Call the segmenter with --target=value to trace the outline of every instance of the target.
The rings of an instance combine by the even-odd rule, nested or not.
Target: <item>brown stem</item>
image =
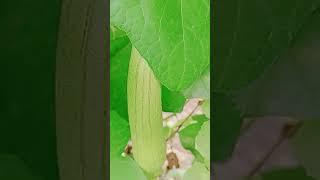
[[[187,117],[183,119],[181,124],[177,127],[175,131],[174,130],[166,140],[167,141],[173,137],[174,137],[175,134],[179,132],[181,128],[184,124],[192,115],[199,106],[200,105],[202,104],[202,101],[199,101],[196,107],[189,113]]]

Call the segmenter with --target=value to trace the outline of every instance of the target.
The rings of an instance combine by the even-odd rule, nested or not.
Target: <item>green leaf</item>
[[[319,130],[320,128],[320,123],[319,119],[312,120],[308,119],[309,120],[304,120],[304,122],[298,132],[294,137],[292,140],[292,142],[294,146],[294,151],[299,161],[305,168],[307,173],[312,176],[318,179],[320,179],[319,165],[320,159],[319,153],[320,151],[319,138],[320,134]]]
[[[122,37],[126,37],[127,36],[125,32],[120,30],[114,26],[110,26],[110,41],[112,41]]]
[[[237,138],[239,134],[242,123],[242,118],[239,110],[237,110],[231,100],[227,95],[219,93],[213,93],[214,106],[213,111],[213,117],[211,125],[212,125],[212,147],[215,147],[211,151],[212,159],[215,161],[220,161],[224,160],[230,156],[234,146]]]
[[[121,117],[120,117],[118,113],[114,111],[111,111],[110,114],[110,157],[116,156],[114,157],[120,157],[125,148],[126,144],[127,145],[130,135],[130,131],[128,121],[125,120]]]
[[[209,167],[210,167],[210,121],[206,121],[202,126],[196,138],[195,143],[195,147],[200,153],[204,158],[206,166]]]
[[[210,1],[206,0],[172,1],[168,0],[164,1],[154,0],[111,0],[111,24],[116,26],[127,33],[133,45],[146,60],[161,83],[171,90],[177,91],[185,89],[198,79],[209,66],[210,38]]]
[[[191,117],[193,121],[197,122],[195,123],[194,123],[182,129],[179,133],[180,138],[181,142],[184,147],[185,148],[191,150],[191,149],[195,149],[195,139],[197,136],[204,122],[205,123],[209,119],[202,115],[198,116],[195,116]]]
[[[294,39],[297,33],[304,24],[312,13],[319,5],[319,0],[296,0],[298,1],[284,0],[259,1],[253,0],[246,1],[232,0],[225,0],[215,2],[215,7],[219,11],[214,11],[215,23],[215,32],[214,30],[215,43],[220,45],[214,47],[214,52],[220,53],[214,53],[214,57],[213,65],[215,69],[213,77],[213,85],[215,90],[232,90],[246,85],[250,82],[255,79],[263,73],[267,66],[272,65],[280,56],[284,54]]]
[[[208,68],[205,73],[201,76],[201,78],[196,81],[189,87],[184,91],[185,96],[189,98],[200,98],[205,100],[209,100],[210,98],[210,69]]]
[[[206,167],[202,164],[198,162],[195,162],[190,169],[187,170],[183,177],[183,180],[209,180],[210,178],[210,173]]]
[[[162,110],[166,112],[181,112],[185,103],[186,99],[182,93],[174,91],[171,91],[164,86],[163,85],[161,89],[162,103]]]
[[[116,39],[112,41],[111,40],[110,51],[110,57],[111,59],[115,57],[114,56],[118,54],[119,52],[121,55],[121,50],[126,47],[129,43],[129,40],[127,36],[123,36],[125,37],[121,37]]]
[[[111,163],[110,170],[110,179],[113,180],[124,180],[128,179],[133,180],[147,180],[147,179],[142,170],[135,161],[127,157],[126,158],[122,157],[118,158],[111,158],[110,165]]]
[[[110,58],[110,109],[117,111],[121,116],[127,120],[128,120],[127,99],[127,85],[128,73],[129,63],[131,51],[131,45],[128,41],[125,45],[122,38],[113,41],[111,41],[111,49],[113,49],[113,54]],[[120,47],[118,43],[122,43],[121,48]]]
[[[200,116],[195,116],[191,117],[191,120],[195,122],[197,122],[183,128],[179,133],[180,140],[183,147],[191,151],[194,156],[195,156],[196,160],[202,163],[204,163],[205,159],[195,147],[195,140],[203,124],[204,123],[208,121],[208,118],[203,115],[198,115]]]
[[[128,44],[130,43],[129,39],[125,33],[125,32],[122,31],[115,27],[111,26],[110,37],[110,56],[111,58],[115,55],[123,48]]]
[[[278,170],[267,172],[262,174],[262,179],[265,180],[317,180],[309,176],[305,173],[305,169],[302,167],[297,167],[299,168],[291,169]]]

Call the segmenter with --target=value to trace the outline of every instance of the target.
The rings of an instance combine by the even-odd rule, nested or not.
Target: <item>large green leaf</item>
[[[113,111],[111,111],[110,114],[110,155],[111,157],[115,156],[116,157],[120,157],[122,152],[124,151],[125,147],[128,142],[130,135],[130,130],[128,121],[124,120],[123,118],[119,116],[117,112]]]
[[[196,138],[203,124],[204,123],[208,121],[208,119],[207,117],[203,115],[198,115],[200,116],[195,116],[191,117],[191,120],[195,122],[195,123],[189,125],[182,129],[179,133],[181,143],[183,146],[185,148],[191,151],[197,160],[197,161],[202,162],[206,161],[205,160],[203,156],[196,148]]]
[[[185,148],[191,150],[191,149],[195,149],[195,139],[200,131],[203,124],[204,123],[209,120],[203,115],[199,115],[201,116],[195,116],[190,118],[194,121],[196,122],[192,124],[187,126],[188,127],[183,128],[179,133],[180,138],[181,142],[184,147]]]
[[[186,88],[199,78],[204,71],[209,66],[210,32],[210,0],[204,0],[174,1],[168,0],[111,0],[111,23],[127,33],[132,43],[140,53],[148,62],[151,68],[161,83],[171,90],[179,91]]]
[[[312,12],[316,9],[319,4],[319,0],[298,0],[294,1],[290,0],[250,0],[246,1],[234,0],[224,0],[215,2],[215,7],[219,11],[214,11],[215,23],[215,29],[214,34],[216,47],[214,45],[214,57],[213,66],[215,70],[213,77],[213,85],[215,90],[231,90],[246,85],[263,73],[267,66],[274,63],[280,56],[284,54],[300,29],[308,19]]]
[[[130,58],[131,50],[131,45],[128,39],[125,35],[124,37],[119,37],[115,39],[110,41],[110,109],[116,110],[119,114],[126,119],[128,119],[127,100],[127,88],[128,70]]]

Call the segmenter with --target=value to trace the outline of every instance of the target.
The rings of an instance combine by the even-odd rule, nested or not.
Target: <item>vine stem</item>
[[[187,117],[182,120],[181,121],[180,123],[175,129],[168,137],[167,139],[166,137],[166,141],[167,141],[172,138],[175,134],[179,132],[181,128],[184,124],[194,113],[198,108],[200,104],[201,106],[202,101],[198,101],[198,102],[197,106],[194,107],[190,113],[189,113]]]

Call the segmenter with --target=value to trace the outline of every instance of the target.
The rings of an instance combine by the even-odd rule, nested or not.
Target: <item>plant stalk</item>
[[[161,85],[154,75],[153,72],[145,60],[133,46],[131,54],[131,58],[129,66],[127,91],[128,95],[128,112],[132,143],[132,152],[135,160],[148,175],[150,179],[156,179],[156,177],[162,174],[162,166],[165,160],[166,150],[165,145],[166,147],[162,117],[161,94]]]

